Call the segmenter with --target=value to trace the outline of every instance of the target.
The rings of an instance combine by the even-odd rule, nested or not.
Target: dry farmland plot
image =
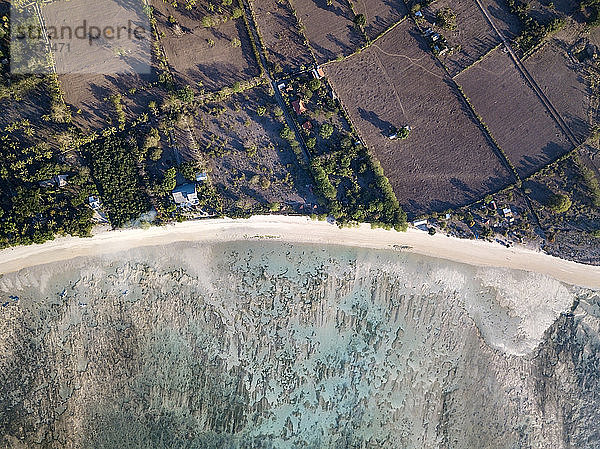
[[[363,14],[366,19],[365,32],[370,39],[373,39],[379,35],[407,14],[407,10],[404,2],[397,0],[357,0],[353,3],[356,14]]]
[[[541,167],[557,157],[569,151],[572,147],[544,106],[510,59],[502,50],[498,49],[477,64],[459,75],[456,80],[463,88],[477,112],[488,126],[494,136],[522,177],[529,176]]]
[[[526,60],[525,65],[542,90],[556,108],[563,119],[579,141],[584,140],[589,133],[591,126],[590,119],[596,115],[590,108],[590,90],[583,73],[577,71],[578,67],[572,62],[558,41],[553,40],[546,45],[542,49]]]
[[[503,166],[474,119],[470,117],[459,96],[410,23],[406,21],[368,49],[342,62],[328,65],[325,70],[334,88],[347,108],[352,120],[369,147],[380,161],[400,202],[407,212],[415,214],[433,210],[441,210],[466,204],[483,196],[488,192],[498,190],[511,182],[510,174]],[[413,128],[407,140],[389,140],[387,136],[392,125],[397,126],[409,125]]]
[[[268,52],[268,60],[275,72],[284,72],[297,71],[300,67],[309,65],[314,62],[310,50],[305,44],[305,38],[297,27],[298,23],[287,0],[253,0],[251,4],[263,42]]]
[[[108,98],[119,93],[122,97],[123,110],[128,122],[147,110],[148,103],[152,100],[157,100],[159,90],[156,86],[150,87],[152,83],[156,81],[156,73],[148,75],[116,75],[70,74],[60,75],[59,79],[65,102],[71,109],[73,121],[84,129],[89,130],[103,128],[110,125],[117,125],[115,107]]]
[[[266,94],[263,89],[259,88],[242,94],[235,94],[225,102],[205,105],[195,120],[195,132],[201,158],[209,162],[211,179],[225,199],[225,209],[233,207],[249,207],[259,203],[283,202],[300,203],[317,203],[309,188],[311,181],[306,171],[299,167],[296,157],[288,143],[278,136],[283,125],[273,117],[274,99]]]
[[[290,0],[305,28],[305,34],[316,56],[318,62],[321,63],[335,59],[339,56],[350,54],[364,43],[364,38],[356,29],[353,22],[353,14],[346,0],[333,0],[331,6],[327,6],[327,0]]]
[[[223,8],[220,14],[208,11],[204,6],[204,0],[190,10],[186,10],[182,1],[177,8],[160,0],[153,0],[152,3],[155,8],[154,14],[161,34],[161,41],[171,68],[176,78],[180,83],[189,85],[198,91],[202,89],[214,91],[251,78],[259,74],[259,69],[243,19],[231,19],[232,8]],[[211,20],[214,26],[204,27],[202,21]],[[208,16],[212,19],[202,19]]]
[[[493,48],[500,42],[500,38],[493,30],[475,0],[440,0],[433,3],[425,12],[425,18],[431,22],[435,22],[437,12],[445,8],[449,8],[456,14],[456,27],[454,31],[438,29],[445,36],[452,47],[460,46],[460,50],[444,57],[443,60],[451,76],[453,76],[479,59]]]

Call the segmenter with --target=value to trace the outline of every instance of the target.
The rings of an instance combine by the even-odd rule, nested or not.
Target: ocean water
[[[395,251],[382,251],[330,246],[291,245],[273,241],[248,241],[207,245],[185,243],[134,250],[114,255],[74,259],[60,264],[36,267],[0,277],[0,448],[522,448],[599,447],[600,384],[598,376],[600,317],[599,293],[570,287],[547,277],[525,272],[474,267]]]

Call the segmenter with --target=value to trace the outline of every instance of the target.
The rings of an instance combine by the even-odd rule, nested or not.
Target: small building
[[[208,178],[208,174],[205,172],[197,172],[195,178],[197,183],[198,182],[203,182],[207,180]]]
[[[95,210],[97,210],[101,208],[101,205],[100,200],[98,197],[94,196],[89,196],[88,199],[88,203],[91,208]]]
[[[56,183],[59,187],[63,187],[67,185],[67,181],[68,175],[58,175],[55,177]]]
[[[45,180],[38,182],[38,185],[42,188],[47,188],[54,187],[56,184],[54,178],[46,180]]]
[[[428,222],[428,220],[426,219],[422,220],[421,220],[413,222],[413,226],[415,227],[426,226]]]
[[[302,126],[303,129],[307,131],[310,131],[312,128],[313,127],[311,122],[308,119]]]
[[[495,210],[497,210],[497,205],[495,201],[496,200],[494,200],[489,203],[489,205],[490,209]]]
[[[320,79],[324,77],[325,75],[325,74],[321,67],[317,66],[316,68],[312,70],[312,73],[315,79]]]
[[[172,191],[172,195],[177,206],[193,206],[199,204],[199,201],[197,195],[196,184],[189,183],[177,187]]]
[[[448,220],[452,219],[451,218],[451,214],[450,213],[446,213],[445,215],[445,219]]]
[[[511,218],[513,217],[513,213],[510,207],[505,207],[507,208],[503,208],[502,211],[505,218]]]
[[[48,188],[57,186],[59,187],[63,187],[67,185],[67,181],[68,175],[57,175],[49,179],[38,182],[38,185],[43,188]]]
[[[307,111],[306,107],[303,101],[299,99],[292,102],[292,105],[297,115],[301,115],[303,113]]]
[[[414,15],[417,17],[421,18],[423,17],[423,13],[420,11],[416,11]]]
[[[277,87],[280,90],[278,91],[283,91],[284,88],[285,90],[286,85],[283,81],[282,83],[278,84]]]

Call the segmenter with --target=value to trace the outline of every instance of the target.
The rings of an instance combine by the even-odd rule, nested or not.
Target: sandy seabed
[[[329,224],[296,217],[273,216],[241,220],[211,220],[150,229],[101,233],[90,239],[59,239],[48,244],[7,250],[0,253],[0,395],[0,447],[15,448],[459,448],[597,448],[600,438],[596,424],[600,419],[600,294],[586,287],[597,287],[597,269],[524,250],[436,236],[413,230],[403,233],[363,228],[341,230]]]

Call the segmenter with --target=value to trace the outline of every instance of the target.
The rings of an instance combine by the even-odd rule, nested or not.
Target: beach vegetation
[[[122,226],[130,220],[134,220],[149,209],[148,200],[142,185],[138,170],[139,151],[134,139],[113,134],[91,144],[88,149],[88,154],[92,175],[105,205],[111,224],[116,227]]]

